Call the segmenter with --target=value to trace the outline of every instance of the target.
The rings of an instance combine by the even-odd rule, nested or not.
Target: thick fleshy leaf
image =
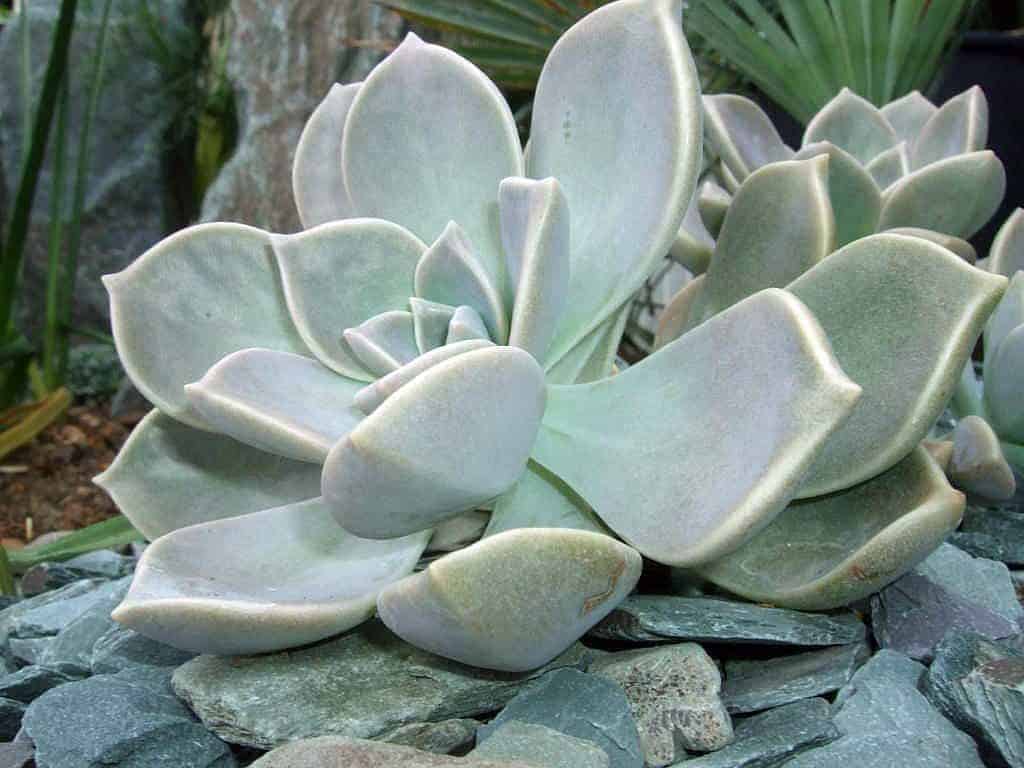
[[[303,339],[320,361],[347,377],[365,381],[373,379],[344,342],[343,332],[384,311],[404,309],[413,291],[414,270],[426,246],[409,232],[394,224],[378,220],[354,219],[330,223],[296,235],[274,237],[273,241],[289,309]]]
[[[993,272],[1011,278],[1017,271],[1024,270],[1024,208],[1017,208],[1007,219],[1000,228],[991,246],[987,268]]]
[[[464,305],[456,308],[448,327],[446,344],[450,345],[469,340],[478,339],[490,340],[490,335],[480,315],[471,307]]]
[[[793,150],[783,142],[771,120],[755,102],[742,96],[730,94],[704,95],[703,102],[705,120],[704,127],[707,141],[740,182],[763,165],[793,158]]]
[[[301,354],[308,352],[287,311],[267,233],[244,225],[215,223],[193,226],[163,240],[122,271],[102,278],[111,298],[111,325],[122,365],[140,392],[162,411],[190,425],[207,428],[186,398],[184,386],[200,378],[212,365],[230,353],[254,346]]]
[[[389,397],[428,369],[457,355],[493,345],[491,341],[483,339],[476,339],[458,342],[433,349],[356,392],[353,398],[353,403],[363,414],[368,415],[374,411]]]
[[[569,298],[548,354],[547,366],[554,364],[636,292],[671,246],[693,191],[701,160],[701,109],[698,77],[680,26],[681,0],[619,0],[590,13],[563,35],[551,50],[538,81],[533,107],[529,175],[534,178],[556,177],[564,189],[571,213],[571,260]]]
[[[874,233],[878,225],[882,204],[881,190],[871,175],[854,157],[838,147],[827,142],[820,142],[805,146],[794,157],[800,160],[826,155],[829,159],[827,172],[828,182],[828,192],[835,223],[835,239],[834,248],[838,248],[852,241]]]
[[[881,191],[886,189],[905,175],[910,172],[910,162],[908,144],[902,140],[899,144],[879,154],[865,166],[865,170],[869,173]]]
[[[798,489],[804,473],[824,442],[850,412],[860,389],[842,373],[830,351],[828,341],[808,309],[786,292],[772,288],[742,301],[620,374],[592,384],[550,387],[548,406],[532,458],[561,478],[587,501],[606,525],[652,560],[679,566],[691,566],[718,558],[743,543],[780,512]]]
[[[981,87],[975,86],[945,102],[923,127],[912,147],[912,167],[916,170],[934,162],[958,155],[983,150],[987,144],[988,132],[988,104]]]
[[[669,251],[669,256],[695,276],[706,272],[715,248],[715,240],[704,225],[699,208],[698,192],[695,191],[694,197],[691,201],[676,237]]]
[[[1004,280],[972,267],[949,251],[920,238],[880,233],[857,241],[836,252],[791,284],[788,289],[805,302],[821,323],[843,370],[865,390],[852,416],[827,443],[808,475],[800,495],[804,497],[826,494],[862,482],[891,467],[921,441],[946,404],[987,317],[1006,288]]]
[[[313,498],[320,493],[320,467],[309,463],[290,460],[249,447],[228,437],[191,428],[154,409],[136,426],[112,465],[93,480],[112,497],[121,511],[143,535],[152,540],[176,529],[248,513],[255,509],[261,509]]]
[[[637,584],[643,563],[638,552],[603,534],[563,529],[534,529],[502,532],[433,562],[426,571],[413,575],[383,590],[378,599],[378,613],[388,628],[407,641],[430,652],[474,666],[511,672],[531,670],[549,662],[615,608]]]
[[[826,141],[839,147],[854,157],[862,164],[866,164],[882,152],[896,145],[899,140],[892,126],[875,106],[848,88],[843,88],[840,93],[821,109],[808,124],[803,139],[803,145]]]
[[[523,473],[545,406],[544,374],[531,355],[514,347],[492,347],[458,355],[427,370],[402,387],[332,449],[324,466],[323,495],[341,524],[356,535],[374,538],[400,536],[427,528],[507,492]]]
[[[429,538],[429,532],[384,541],[359,539],[340,528],[320,499],[316,499],[177,530],[155,541],[143,554],[127,597],[113,613],[113,619],[152,639],[192,652],[228,655],[260,653],[304,645],[344,631],[361,623],[374,614],[377,595],[383,588],[411,573]]]
[[[903,97],[887,104],[881,108],[881,113],[888,121],[895,131],[899,139],[912,144],[918,136],[921,130],[931,117],[936,113],[938,108],[930,101],[917,91],[912,91]]]
[[[922,238],[948,249],[968,263],[974,265],[976,261],[976,251],[970,243],[958,237],[930,230],[911,227],[899,227],[886,231],[891,234],[898,234]]]
[[[491,516],[489,512],[482,510],[473,510],[447,520],[439,524],[434,528],[426,549],[427,553],[451,552],[473,543],[481,538],[487,526]]]
[[[555,364],[546,370],[546,380],[553,384],[573,384],[599,380],[611,375],[614,371],[616,354],[630,315],[632,301],[627,302],[585,337]]]
[[[950,440],[929,440],[927,439],[921,442],[921,447],[925,449],[944,473],[946,471],[952,458],[953,448],[953,442]]]
[[[415,359],[419,354],[415,333],[415,326],[412,312],[393,310],[376,315],[355,328],[346,329],[342,335],[348,348],[365,369],[377,376],[387,375]]]
[[[1016,490],[1016,483],[1013,471],[1003,456],[998,437],[989,424],[978,416],[970,415],[960,420],[952,433],[953,449],[947,472],[950,481],[958,488],[970,494],[997,501],[1004,501],[1012,498]]]
[[[491,536],[507,530],[522,528],[564,528],[604,533],[608,532],[584,500],[560,479],[542,466],[530,461],[527,470],[514,488],[498,499],[484,535]]]
[[[711,180],[707,180],[702,183],[698,189],[697,194],[698,208],[702,221],[711,235],[717,239],[720,232],[724,219],[732,200],[732,195],[718,184]]]
[[[986,379],[993,373],[991,364],[998,352],[999,347],[1007,336],[1015,329],[1024,324],[1024,272],[1017,272],[1011,279],[1001,301],[987,322],[984,334],[985,367],[984,374]]]
[[[1022,372],[1024,372],[1024,324],[1009,333],[996,350],[995,357],[989,365],[992,374],[986,377],[984,391],[985,410],[989,420],[1004,441],[1024,445],[1024,400],[1022,400]]]
[[[724,190],[731,195],[736,193],[741,185],[740,181],[728,166],[720,158],[714,164],[708,176],[717,181]]]
[[[493,340],[503,344],[508,337],[508,318],[499,286],[479,258],[473,244],[463,229],[454,222],[449,222],[440,236],[423,255],[415,270],[415,290],[418,297],[455,307],[463,305],[472,307],[482,318]]]
[[[401,224],[425,242],[433,242],[452,219],[460,223],[474,244],[492,283],[501,287],[503,276],[496,219],[497,188],[503,178],[523,175],[522,155],[514,118],[496,86],[470,62],[440,46],[425,43],[410,32],[403,43],[368,75],[351,108],[342,145],[342,165],[347,187],[357,215],[378,217]]]
[[[456,308],[448,305],[430,301],[416,297],[409,297],[409,304],[413,317],[416,342],[420,352],[425,353],[445,344],[447,336],[449,323],[454,315]]]
[[[964,507],[964,495],[951,489],[940,469],[923,448],[919,448],[887,472],[843,492],[790,504],[771,524],[743,547],[700,570],[701,575],[722,587],[752,600],[800,610],[822,610],[846,605],[868,596],[908,571],[929,554],[958,526]]]
[[[904,177],[886,190],[879,225],[880,231],[900,227],[915,227],[934,230],[967,239],[977,232],[997,210],[1005,193],[1006,177],[1003,165],[991,151],[982,151],[958,156],[933,163]]]
[[[292,179],[295,201],[303,227],[308,229],[327,222],[352,217],[353,207],[344,180],[341,163],[341,147],[344,128],[351,105],[362,83],[344,85],[335,84],[307,121],[296,149]]]
[[[700,275],[681,289],[666,306],[660,318],[654,346],[656,350],[677,339],[690,328],[700,324],[695,318],[691,320],[691,315],[700,304],[700,294],[703,288],[706,275]]]
[[[219,432],[256,448],[292,459],[322,464],[332,446],[359,423],[364,414],[353,405],[353,398],[363,383],[342,377],[313,359],[293,354],[261,349],[248,349],[231,354],[211,368],[199,382],[185,386],[189,401],[205,420]]]
[[[540,181],[525,179],[507,179],[502,182],[499,195],[501,229],[510,283],[514,296],[508,344],[527,350],[539,361],[543,360],[566,302],[569,280],[570,216],[566,199],[558,182],[551,178]]]
[[[829,161],[824,157],[803,161],[786,161],[765,166],[751,175],[737,193],[726,216],[701,294],[700,305],[688,320],[691,327],[764,288],[784,287],[831,252],[835,238],[835,227],[828,189]]]

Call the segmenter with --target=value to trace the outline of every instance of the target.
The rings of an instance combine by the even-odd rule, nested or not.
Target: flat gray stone
[[[992,763],[1024,767],[1024,652],[1005,644],[991,641],[977,634],[950,632],[936,648],[934,660],[924,680],[923,690],[926,697],[944,714],[963,730],[972,735],[989,755],[998,756]]]
[[[465,666],[419,650],[393,635],[375,620],[337,638],[299,650],[242,658],[199,656],[175,670],[173,687],[211,730],[228,742],[269,750],[288,741],[326,735],[339,735],[357,738],[377,738],[412,723],[471,717],[498,710],[527,683],[549,670],[567,666],[586,666],[590,654],[578,643],[544,668],[523,674],[499,673]]]
[[[541,768],[610,768],[610,757],[592,742],[570,736],[541,725],[513,720],[509,720],[502,724],[479,746],[470,753],[471,757],[498,760],[522,760]]]
[[[494,720],[480,727],[477,733],[477,745],[482,745],[504,723],[513,720],[543,725],[570,736],[594,743],[608,755],[611,768],[642,768],[643,764],[637,728],[631,713],[630,705],[622,689],[616,684],[602,676],[588,674],[572,669],[561,669],[546,674],[510,701]]]
[[[685,643],[602,655],[588,668],[591,673],[607,677],[619,685],[625,693],[636,723],[645,763],[649,766],[663,766],[684,758],[687,751],[706,752],[722,748],[732,740],[733,732],[731,720],[720,697],[721,677],[718,667],[698,644]]]
[[[473,745],[479,724],[477,720],[466,718],[454,718],[437,722],[410,723],[391,732],[378,737],[378,740],[388,743],[400,745],[438,754],[448,754],[458,750],[465,750]]]
[[[128,628],[115,624],[96,640],[92,646],[91,661],[91,670],[93,674],[112,674],[127,669],[139,667],[176,667],[195,657],[194,653],[180,650],[143,636]]]
[[[630,642],[667,642],[686,640],[697,642],[742,643],[773,645],[816,646],[840,645],[864,640],[867,632],[863,623],[852,611],[842,611],[829,614],[809,613],[720,599],[659,595],[632,595],[588,634],[597,638]]]
[[[865,642],[769,659],[755,660],[735,660],[726,662],[723,695],[728,711],[732,713],[746,713],[764,710],[803,699],[819,696],[837,690],[848,683],[855,672],[870,656],[870,650]]]
[[[47,691],[60,685],[75,681],[76,677],[59,670],[38,666],[29,666],[0,678],[0,697],[11,699],[26,704],[30,703]]]
[[[1024,617],[1024,609],[1017,600],[1009,570],[1005,564],[984,558],[974,557],[950,544],[944,544],[913,570],[967,601],[983,607],[1003,617],[1011,622],[1019,623]]]
[[[25,714],[23,723],[26,734],[35,743],[37,768],[107,768],[114,765],[124,768],[231,768],[237,764],[227,746],[201,726],[174,695],[169,686],[170,670],[134,669],[114,675],[102,675],[54,688],[33,702]]]
[[[265,755],[252,764],[250,768],[538,768],[537,764],[466,757],[461,758],[438,755],[413,749],[408,747],[361,739],[335,736],[327,736],[291,742],[282,746]]]
[[[105,582],[100,582],[93,589],[62,599],[55,599],[43,605],[22,612],[11,622],[10,637],[28,639],[55,636],[77,619],[88,612],[93,606],[107,602],[123,593],[126,585],[120,582]]]
[[[99,580],[84,580],[75,582],[59,589],[44,593],[15,603],[0,611],[0,644],[3,648],[5,656],[9,656],[9,639],[15,635],[14,630],[24,615],[29,614],[48,605],[72,599],[93,591],[105,582]]]
[[[105,579],[115,579],[129,574],[134,568],[135,560],[109,550],[98,550],[61,562],[51,562],[41,563],[28,569],[20,580],[21,592],[27,596],[32,596],[64,586],[77,580],[88,578]]]
[[[34,752],[34,745],[22,733],[10,742],[0,744],[0,768],[28,768],[33,764]]]
[[[826,744],[840,737],[840,732],[831,719],[830,706],[826,699],[812,698],[785,705],[754,716],[734,721],[735,739],[732,744],[714,753],[686,761],[685,768],[776,768],[789,759],[809,749]]]
[[[22,720],[26,710],[26,706],[24,703],[7,698],[0,698],[0,740],[9,740],[14,738],[21,729]]]
[[[1019,566],[1024,565],[1024,514],[1013,510],[983,507],[967,507],[960,530],[950,539],[959,547],[973,555],[1003,562],[1009,565]]]
[[[934,648],[948,630],[974,631],[993,639],[1007,637],[1020,631],[1019,625],[984,607],[967,601],[918,573],[912,572],[902,577],[871,598],[872,627],[876,639],[881,647],[904,653],[912,658],[927,661],[931,660]]]
[[[975,744],[968,735],[960,731],[932,706],[916,686],[926,669],[902,654],[882,649],[856,673],[848,685],[841,690],[833,707],[833,721],[842,734],[840,738],[824,746],[801,753],[785,764],[787,768],[837,768],[853,766],[860,768],[931,768],[950,765],[959,768],[984,768]]]

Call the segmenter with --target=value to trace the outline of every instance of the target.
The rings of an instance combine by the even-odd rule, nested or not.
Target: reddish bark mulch
[[[31,442],[0,460],[0,538],[6,539],[5,545],[16,546],[51,531],[78,529],[114,516],[118,510],[109,496],[90,481],[107,468],[135,425],[145,413],[137,412],[111,418],[108,404],[92,405],[73,405],[57,422],[47,428]]]

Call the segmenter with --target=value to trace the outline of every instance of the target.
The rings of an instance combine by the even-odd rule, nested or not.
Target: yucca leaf
[[[119,515],[113,518],[92,525],[69,534],[48,545],[7,552],[12,571],[21,572],[34,565],[44,562],[62,561],[94,550],[117,548],[135,541],[141,541],[145,539],[124,516]]]
[[[382,0],[381,5],[396,11],[411,21],[416,21],[435,28],[472,34],[516,43],[547,52],[558,38],[558,33],[541,27],[505,10],[492,6],[485,7],[475,3],[467,3],[462,0]]]
[[[867,98],[878,106],[882,106],[886,103],[884,97],[885,65],[887,55],[891,7],[891,0],[863,0],[862,5],[866,49],[868,53],[868,69]]]
[[[892,14],[888,53],[886,59],[886,69],[883,101],[887,102],[895,99],[902,74],[908,66],[908,56],[917,32],[917,24],[923,10],[926,0],[895,0]]]
[[[560,34],[572,24],[574,19],[572,15],[565,11],[560,11],[540,0],[480,0],[481,3],[491,6],[498,10],[507,12],[531,23],[537,24],[549,31]]]
[[[801,0],[782,0],[779,5],[784,18],[800,50],[800,56],[819,84],[821,93],[826,94],[834,93],[836,83],[839,79],[836,65],[841,61],[841,57],[835,57],[837,46],[835,29],[825,7],[819,3],[808,3]],[[825,10],[824,17],[819,13]]]

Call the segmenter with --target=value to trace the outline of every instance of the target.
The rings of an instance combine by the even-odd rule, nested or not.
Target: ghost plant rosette
[[[98,479],[138,528],[152,540],[116,619],[149,636],[196,652],[247,653],[298,646],[351,628],[374,614],[410,643],[467,663],[504,670],[536,668],[559,653],[629,594],[639,576],[642,557],[689,569],[717,562],[764,530],[800,491],[806,472],[853,412],[861,391],[840,369],[823,329],[799,297],[777,289],[751,295],[633,368],[609,376],[630,299],[670,247],[693,193],[701,155],[701,110],[696,75],[681,29],[679,0],[618,0],[585,17],[554,46],[538,83],[528,153],[521,152],[511,113],[493,84],[467,61],[411,36],[360,84],[335,87],[310,119],[295,157],[295,195],[306,231],[286,237],[235,224],[200,225],[171,236],[108,281],[117,346],[131,378],[157,407],[138,427],[110,470]],[[455,547],[484,509],[490,513],[482,539],[414,571],[424,552]],[[892,578],[933,542],[926,537],[896,546],[892,566],[874,579]],[[981,302],[950,305],[969,329],[981,313]],[[946,504],[934,529],[945,531],[952,513]]]

